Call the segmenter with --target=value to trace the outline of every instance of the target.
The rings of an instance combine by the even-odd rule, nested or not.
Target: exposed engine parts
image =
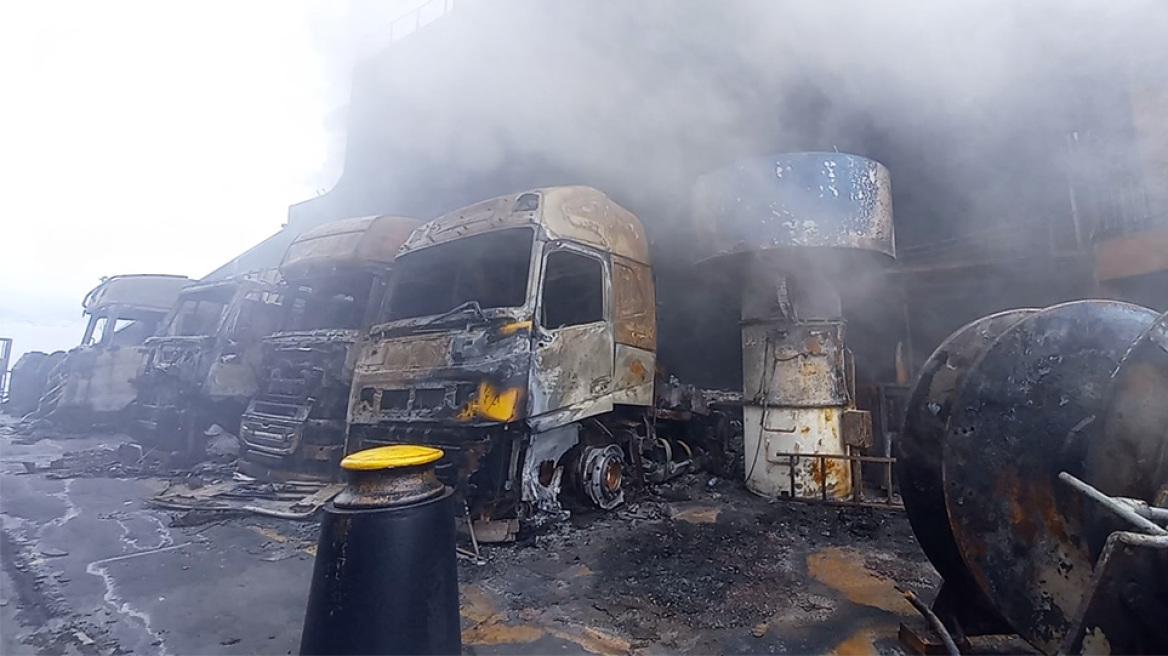
[[[645,477],[648,482],[658,483],[666,481],[680,474],[689,473],[699,470],[702,466],[702,454],[696,451],[684,440],[672,440],[660,438],[656,439],[645,463]]]
[[[933,608],[955,635],[1015,632],[1045,653],[1147,653],[1168,650],[1168,636],[1162,621],[1168,614],[1168,546],[1156,521],[1168,499],[1168,339],[1164,339],[1168,317],[1138,306],[1112,301],[1080,301],[1038,310],[1017,310],[986,317],[959,330],[942,344],[923,367],[907,404],[898,468],[906,510],[922,548],[946,580]]]
[[[397,250],[421,222],[404,217],[384,216],[342,220],[304,232],[289,247],[278,269],[284,281],[283,312],[273,335],[264,335],[257,392],[243,414],[239,435],[244,448],[241,469],[264,478],[306,478],[329,479],[337,476],[345,442],[347,405],[356,349],[371,310],[380,307]]]
[[[283,294],[274,271],[252,276],[242,276],[221,281],[195,284],[184,288],[156,335],[145,341],[146,356],[134,384],[138,391],[133,410],[133,434],[145,445],[186,455],[202,454],[205,430],[216,424],[237,432],[242,414],[258,389],[258,377],[263,338],[274,332],[280,319]]]
[[[542,521],[565,516],[576,503],[609,510],[623,503],[625,481],[660,482],[695,469],[714,446],[692,436],[715,435],[724,415],[716,406],[725,397],[670,379],[658,357],[658,303],[648,241],[639,219],[598,190],[587,187],[553,187],[498,197],[446,214],[415,230],[398,254],[386,299],[356,354],[348,416],[348,453],[379,444],[415,443],[441,447],[446,454],[438,474],[465,497],[474,522]]]

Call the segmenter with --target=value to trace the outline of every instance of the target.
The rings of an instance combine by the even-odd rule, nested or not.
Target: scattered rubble
[[[45,465],[34,462],[24,462],[27,473],[43,471],[48,478],[61,479],[93,477],[114,478],[137,478],[179,476],[185,476],[187,472],[172,466],[166,454],[151,452],[141,453],[141,449],[134,449],[135,445],[123,444],[116,447],[103,447],[67,452]]]
[[[325,484],[313,481],[277,483],[255,481],[237,474],[236,478],[205,485],[200,482],[172,482],[162,491],[147,500],[151,504],[165,509],[207,512],[223,512],[240,511],[284,519],[299,520],[313,519],[320,508],[343,488],[342,484]]]
[[[311,520],[318,510],[341,489],[341,485],[310,481],[263,482],[236,472],[236,457],[239,453],[239,443],[236,437],[216,425],[208,430],[207,460],[190,466],[182,457],[128,441],[119,444],[66,452],[48,463],[29,461],[22,462],[25,474],[43,473],[49,479],[98,478],[134,479],[143,478],[165,479],[164,488],[146,501],[164,509],[208,513],[235,511],[296,520]],[[0,425],[7,435],[0,435],[0,439],[18,434],[11,425]],[[47,439],[43,431],[30,430],[27,434],[35,440]]]
[[[204,434],[208,437],[205,449],[206,455],[215,461],[223,462],[233,461],[239,456],[241,451],[239,439],[234,435],[226,431],[217,424],[213,424]]]
[[[912,617],[914,612],[895,588],[899,584],[928,592],[940,581],[916,544],[903,512],[802,502],[765,502],[747,492],[741,482],[723,481],[715,493],[708,490],[705,476],[686,476],[650,492],[635,489],[631,503],[615,513],[578,514],[538,533],[522,532],[516,545],[483,547],[484,566],[463,566],[460,581],[474,589],[502,590],[510,609],[501,617],[493,615],[490,633],[479,627],[471,637],[486,640],[512,624],[554,623],[562,610],[587,602],[588,611],[569,615],[575,621],[609,626],[632,645],[656,644],[678,651],[727,632],[752,640],[830,626],[864,608],[876,618]],[[855,626],[846,625],[844,638]]]

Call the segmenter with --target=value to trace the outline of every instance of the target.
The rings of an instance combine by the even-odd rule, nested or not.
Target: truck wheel
[[[587,447],[581,459],[581,481],[586,495],[599,508],[607,510],[617,507],[624,502],[623,485],[623,476],[624,462],[622,449],[617,445],[610,445],[603,447]]]

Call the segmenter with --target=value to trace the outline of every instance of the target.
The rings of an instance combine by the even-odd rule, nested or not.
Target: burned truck
[[[147,355],[135,383],[138,392],[133,429],[134,436],[145,445],[162,450],[194,455],[201,453],[205,439],[204,432],[216,423],[227,432],[235,430],[248,403],[257,391],[263,338],[275,332],[279,324],[283,291],[275,271],[192,285],[182,292],[158,334],[146,341]]]
[[[49,374],[47,387],[35,414],[65,425],[86,426],[96,423],[121,426],[130,418],[126,415],[138,396],[134,383],[147,351],[143,344],[156,333],[181,292],[192,281],[184,276],[162,275],[121,275],[108,278],[88,293],[82,302],[83,310],[89,317],[80,345],[67,353],[62,361]]]
[[[260,369],[260,390],[243,415],[239,436],[244,449],[239,467],[246,473],[264,478],[303,477],[330,478],[337,472],[344,445],[346,416],[356,345],[362,329],[372,320],[369,309],[379,309],[394,256],[420,221],[394,216],[343,219],[302,233],[289,247],[280,266],[286,289],[278,332],[264,339]]]
[[[464,494],[477,527],[507,539],[522,518],[560,516],[574,504],[610,509],[622,503],[626,474],[658,481],[693,467],[727,425],[698,390],[658,380],[655,292],[647,239],[639,219],[593,187],[556,187],[499,197],[447,214],[419,228],[402,247],[379,321],[370,330],[357,359],[350,402],[347,452],[387,443],[435,444],[446,451],[439,474]]]
[[[889,172],[874,160],[843,153],[786,153],[734,163],[697,180],[689,227],[663,215],[670,234],[656,244],[660,261],[653,265],[641,220],[593,187],[556,187],[499,197],[445,215],[418,229],[398,254],[391,292],[357,359],[349,411],[349,452],[373,444],[410,442],[441,446],[448,454],[439,471],[465,495],[471,515],[483,522],[555,516],[574,504],[610,509],[622,503],[625,477],[652,483],[700,467],[746,478],[751,489],[763,495],[843,499],[862,497],[857,459],[871,441],[871,415],[856,406],[854,357],[844,332],[850,307],[841,290],[878,275],[895,257]],[[675,253],[689,240],[690,258]]]

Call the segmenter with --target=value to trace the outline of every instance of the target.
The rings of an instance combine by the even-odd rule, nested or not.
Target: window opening
[[[566,250],[556,250],[547,255],[545,268],[541,323],[547,330],[589,323],[603,320],[603,264],[596,258]]]
[[[388,301],[385,321],[442,314],[472,301],[481,309],[519,307],[525,304],[534,231],[528,228],[512,228],[459,239],[405,254],[394,263],[393,290]]]

